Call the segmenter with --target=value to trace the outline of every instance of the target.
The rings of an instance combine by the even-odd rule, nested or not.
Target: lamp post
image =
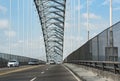
[[[113,47],[113,35],[112,22],[112,0],[110,0],[110,46]]]
[[[112,0],[110,0],[110,28],[112,25]],[[111,27],[111,29],[112,29],[112,28]]]
[[[110,0],[110,24],[109,37],[109,44],[110,44],[106,49],[106,60],[111,61],[118,61],[118,47],[114,47],[113,33],[112,22],[112,11],[113,13],[112,8],[112,0]]]
[[[87,25],[88,37],[88,41],[89,39],[89,32],[90,34],[89,29],[89,0],[87,0]]]

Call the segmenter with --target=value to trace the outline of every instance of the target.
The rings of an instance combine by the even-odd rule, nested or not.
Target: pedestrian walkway
[[[113,80],[106,78],[102,78],[104,77],[99,76],[91,71],[85,69],[80,67],[80,65],[72,64],[63,64],[70,69],[74,74],[75,72],[75,75],[79,77],[82,81],[113,81]]]

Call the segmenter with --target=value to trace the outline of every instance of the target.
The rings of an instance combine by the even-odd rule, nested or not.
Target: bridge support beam
[[[62,62],[63,58],[63,48],[64,30],[65,14],[66,0],[34,0],[38,13],[41,23],[43,34],[45,45],[46,54],[46,58],[48,63],[54,62],[56,63],[58,62]]]

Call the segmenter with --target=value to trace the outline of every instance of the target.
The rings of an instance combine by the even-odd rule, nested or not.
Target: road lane
[[[50,66],[54,66],[50,68],[45,71],[45,73],[37,77],[38,78],[34,81],[77,81],[75,77],[66,69],[61,65],[52,65]]]
[[[40,67],[38,66],[24,66],[22,67],[15,67],[9,68],[1,69],[0,73],[0,77],[2,75],[5,75],[11,73],[18,72],[30,69]]]
[[[25,70],[20,72],[11,73],[3,76],[0,76],[0,81],[77,81],[79,80],[75,80],[77,79],[66,69],[61,65],[44,65],[46,66],[41,66],[34,69]]]
[[[29,69],[22,71],[11,73],[1,76],[0,77],[0,81],[29,81],[35,77],[36,76],[40,74],[40,72],[43,72],[41,71],[46,70],[44,69],[50,66],[39,66],[39,67],[31,69]]]

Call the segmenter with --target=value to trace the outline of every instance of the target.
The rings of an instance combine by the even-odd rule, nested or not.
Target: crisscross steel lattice
[[[63,52],[63,46],[64,30],[64,26],[65,16],[65,12],[66,0],[34,0],[38,13],[41,23],[43,34],[45,44],[46,54],[47,62],[50,63],[51,61],[58,62],[58,61],[62,62]]]

